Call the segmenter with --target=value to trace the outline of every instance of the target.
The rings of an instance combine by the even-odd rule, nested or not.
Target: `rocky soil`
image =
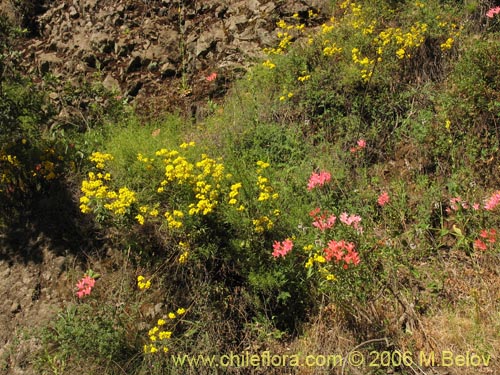
[[[48,74],[66,83],[71,82],[78,85],[82,78],[103,83],[106,88],[113,90],[119,95],[142,104],[149,103],[149,109],[155,111],[155,107],[188,110],[199,107],[200,103],[219,98],[224,95],[229,83],[241,75],[256,58],[261,57],[263,48],[271,46],[276,42],[277,20],[290,18],[296,12],[307,22],[308,11],[321,12],[329,1],[321,0],[297,0],[285,1],[251,0],[247,1],[227,0],[112,0],[57,0],[34,2],[39,5],[31,9],[32,17],[25,17],[24,23],[31,28],[32,35],[21,49],[23,64],[27,71],[43,76]],[[215,71],[218,77],[215,84],[210,84],[205,78]],[[14,0],[2,0],[4,9],[13,9],[6,4]],[[56,93],[52,99],[58,99]],[[317,17],[314,22],[321,22]]]

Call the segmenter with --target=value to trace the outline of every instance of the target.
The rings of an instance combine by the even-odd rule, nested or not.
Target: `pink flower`
[[[493,210],[500,202],[500,190],[499,190],[492,194],[492,195],[487,201],[484,206],[484,210],[485,209],[489,211]]]
[[[325,230],[333,227],[337,218],[333,215],[330,215],[325,221],[325,215],[320,216],[322,217],[316,217],[314,222],[311,224],[315,227],[322,231],[326,231]]]
[[[474,242],[474,248],[484,251],[488,250],[487,249],[487,246],[482,240],[478,239],[477,238]]]
[[[312,225],[322,231],[324,231],[334,226],[336,219],[335,215],[331,215],[327,217],[327,211],[322,214],[320,208],[313,209],[309,214],[314,220],[312,224]]]
[[[462,203],[462,198],[459,196],[451,198],[450,199],[450,207],[453,211],[457,211],[459,207],[458,208],[457,203]]]
[[[485,229],[480,232],[480,237],[484,238],[485,239],[490,243],[495,243],[496,241],[496,234],[497,234],[495,229],[492,228],[488,230]]]
[[[383,206],[389,203],[390,198],[388,193],[385,191],[381,193],[378,198],[377,201],[380,206]]]
[[[316,208],[310,211],[309,215],[312,217],[316,217],[318,213],[319,214],[321,210],[319,207]]]
[[[212,73],[208,76],[206,78],[207,81],[210,82],[214,81],[217,77],[217,73],[214,72]]]
[[[331,180],[331,175],[330,173],[325,171],[321,171],[319,174],[314,172],[311,174],[307,187],[308,191],[313,189],[317,186],[323,186],[323,185]]]
[[[293,247],[293,242],[289,239],[287,239],[281,242],[281,243],[277,241],[274,242],[273,247],[274,250],[272,254],[275,258],[280,256],[284,257],[291,251]]]
[[[362,220],[360,216],[356,215],[349,215],[345,212],[340,215],[340,221],[344,224],[348,226],[351,226],[359,232],[357,233],[362,233],[363,229],[360,224],[361,220]]]
[[[324,249],[325,257],[327,261],[334,259],[337,263],[343,260],[344,262],[343,268],[347,269],[349,264],[358,265],[360,262],[359,254],[355,251],[355,247],[354,243],[342,240],[338,241],[332,240],[328,242],[327,248]]]
[[[87,275],[83,275],[85,276],[75,285],[79,289],[76,293],[79,299],[86,295],[90,295],[91,291],[95,284],[95,279]]]
[[[325,254],[325,258],[328,262],[329,261],[334,258],[336,262],[340,262],[344,256],[344,242],[343,240],[339,241],[332,240],[328,242],[328,247],[324,249]]]
[[[500,6],[496,7],[495,7],[488,10],[486,14],[486,17],[491,18],[493,18],[495,15],[500,13]]]
[[[363,149],[366,148],[366,141],[363,139],[359,139],[357,142],[357,146],[355,147],[351,147],[350,150],[351,153],[354,153]]]
[[[353,251],[351,251],[346,254],[344,258],[345,263],[348,264],[350,263],[354,265],[358,265],[360,262],[359,254],[357,252]]]

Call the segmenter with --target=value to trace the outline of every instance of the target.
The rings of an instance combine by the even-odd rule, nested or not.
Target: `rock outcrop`
[[[102,81],[107,88],[115,89],[119,96],[143,103],[154,97],[164,102],[161,106],[170,105],[182,108],[186,102],[197,102],[223,95],[228,83],[241,75],[250,64],[262,55],[263,48],[271,46],[276,42],[277,20],[290,18],[295,12],[306,14],[310,10],[317,12],[327,6],[328,1],[308,0],[279,1],[259,0],[240,1],[231,0],[56,0],[37,7],[44,10],[41,14],[37,14],[34,29],[36,36],[28,39],[22,49],[24,66],[30,71],[41,75],[50,74],[67,82],[76,77]],[[213,72],[217,72],[217,85],[204,79]]]

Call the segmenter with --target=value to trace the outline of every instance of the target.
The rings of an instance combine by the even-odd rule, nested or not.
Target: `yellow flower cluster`
[[[258,176],[257,177],[257,185],[259,189],[259,195],[257,199],[259,201],[265,201],[271,199],[275,200],[279,197],[278,193],[274,193],[274,190],[270,184],[268,178],[261,175],[265,169],[269,167],[269,163],[261,161],[259,161],[256,163],[258,167],[257,172]]]
[[[190,246],[188,242],[181,241],[178,243],[180,250],[181,248],[182,252],[179,257],[178,260],[179,264],[184,264],[188,260],[190,253]]]
[[[14,166],[19,166],[19,162],[16,155],[4,154],[0,156],[0,160],[3,161],[5,161]]]
[[[361,57],[360,52],[358,48],[353,48],[351,52],[352,54],[352,61],[357,64],[361,67],[360,74],[361,72],[361,79],[365,82],[369,81],[373,73],[373,69],[375,62],[375,60],[370,59],[367,57]]]
[[[113,156],[111,154],[98,152],[93,152],[89,158],[95,165],[97,169],[104,169],[107,161],[113,160]]]
[[[135,218],[140,225],[144,225],[146,219],[144,215],[148,215],[153,218],[157,217],[159,215],[159,211],[157,208],[158,204],[156,204],[155,207],[151,208],[148,206],[141,206],[139,207],[139,211],[140,213],[135,216]]]
[[[128,209],[136,200],[135,192],[131,191],[127,187],[123,187],[118,190],[118,193],[112,191],[108,192],[107,197],[112,202],[104,204],[104,208],[108,210],[117,215],[125,215]]]
[[[323,42],[323,55],[326,56],[331,56],[339,54],[344,50],[340,47],[339,48],[335,42],[332,42],[328,39]]]
[[[119,188],[118,191],[110,190],[106,183],[107,181],[111,181],[111,174],[99,172],[88,172],[88,179],[82,181],[81,190],[83,195],[80,199],[80,209],[82,213],[88,213],[93,211],[93,208],[102,207],[113,214],[121,216],[125,215],[137,199],[135,193],[126,187]],[[94,162],[97,168],[103,170],[106,162],[113,159],[112,155],[98,152],[94,152],[89,159]],[[141,214],[135,217],[141,223],[145,223]]]
[[[180,221],[184,216],[183,212],[179,210],[173,210],[172,214],[167,211],[164,215],[167,221],[169,228],[176,229],[180,229],[183,225],[182,221]]]
[[[233,205],[237,204],[237,198],[239,194],[239,190],[241,189],[242,185],[241,183],[236,183],[230,186],[229,199],[228,203],[231,205]]]
[[[151,281],[150,280],[146,280],[145,282],[145,277],[141,275],[140,274],[137,278],[137,285],[140,290],[149,289],[151,285]]]
[[[262,216],[262,217],[252,220],[254,227],[254,231],[257,233],[262,233],[266,231],[267,230],[271,230],[274,226],[274,224],[272,220],[267,216]]]
[[[294,94],[292,93],[294,92],[285,92],[284,95],[280,96],[279,100],[281,101],[285,101],[288,97],[288,99],[292,98]]]
[[[311,256],[310,256],[305,264],[305,268],[310,268],[312,267],[314,263],[324,264],[326,261],[325,257],[319,254],[315,253]]]
[[[285,53],[289,47],[292,43],[294,36],[301,34],[305,29],[305,25],[300,23],[295,25],[288,24],[283,20],[279,20],[276,24],[280,30],[276,33],[279,41],[278,46],[274,48],[265,48],[264,53],[271,55],[279,55]],[[275,64],[268,60],[263,65],[271,69],[275,67]],[[300,19],[299,18],[298,14],[293,16],[294,20]],[[311,14],[315,16],[312,12]],[[291,33],[295,35],[289,34]]]
[[[308,80],[312,77],[311,76],[310,74],[307,74],[300,76],[296,79],[298,79],[298,81],[303,82]]]
[[[265,61],[264,61],[262,65],[267,68],[272,69],[276,68],[276,64],[272,63],[269,59]]]
[[[144,353],[148,354],[152,354],[157,352],[161,350],[165,353],[169,352],[168,342],[171,338],[173,333],[171,330],[166,330],[165,327],[167,325],[167,321],[164,319],[158,319],[157,324],[152,328],[148,332],[149,344],[145,344],[143,348]],[[186,313],[186,310],[183,308],[178,308],[176,313],[172,312],[168,313],[168,318],[171,320],[176,319],[177,317]]]
[[[17,158],[17,156],[8,154],[0,154],[0,169],[2,172],[0,180],[0,188],[0,192],[4,191],[1,186],[2,185],[10,185],[14,183],[16,178],[18,175],[18,169],[20,168],[20,164]]]
[[[389,27],[383,30],[374,38],[373,43],[377,49],[377,54],[381,60],[386,48],[383,47],[394,45],[396,50],[395,54],[400,59],[411,57],[411,50],[416,48],[423,44],[428,27],[428,24],[417,22],[411,26],[409,31],[405,32],[400,28]]]
[[[158,193],[164,192],[166,186],[171,182],[175,182],[180,185],[186,184],[190,186],[195,195],[196,203],[191,203],[188,208],[189,215],[201,214],[206,215],[212,213],[219,203],[219,199],[221,183],[224,178],[224,168],[223,164],[211,158],[207,154],[202,154],[201,160],[195,163],[190,162],[186,156],[182,155],[179,151],[175,150],[170,151],[165,148],[156,152],[157,156],[162,157],[165,165],[165,179],[160,182],[160,187],[157,189]],[[179,211],[165,214],[171,228],[177,228],[181,227],[182,223],[174,218],[182,218],[183,214]],[[181,144],[183,149],[195,146],[194,142]]]

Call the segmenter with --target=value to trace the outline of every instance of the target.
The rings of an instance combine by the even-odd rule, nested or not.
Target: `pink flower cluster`
[[[209,83],[210,82],[214,81],[217,77],[217,73],[214,72],[212,73],[206,77],[206,79]]]
[[[476,239],[474,242],[474,248],[480,250],[485,251],[489,248],[488,247],[487,243],[492,244],[496,242],[497,238],[497,234],[496,230],[492,228],[492,229],[487,230],[485,229],[480,232],[480,238]]]
[[[325,212],[321,214],[321,212],[320,208],[317,208],[313,210],[308,214],[314,219],[312,225],[322,231],[326,231],[325,230],[333,227],[335,223],[336,219],[337,218],[333,215],[329,215],[327,218],[328,213],[326,212]]]
[[[460,196],[456,196],[458,197],[454,197],[450,198],[450,207],[445,210],[449,215],[452,211],[457,211],[461,208],[465,210],[469,210],[472,205],[473,210],[477,210],[481,209],[479,203],[475,203],[471,205],[469,203],[461,198]]]
[[[363,232],[363,228],[360,224],[361,220],[362,220],[360,216],[351,214],[352,215],[350,215],[345,212],[343,212],[339,217],[340,221],[344,224],[348,226],[351,226],[359,232],[357,233],[361,233]]]
[[[492,194],[492,195],[487,201],[484,206],[484,209],[490,211],[495,209],[500,203],[500,190],[499,190]]]
[[[75,294],[79,297],[77,298],[82,298],[86,295],[90,295],[91,291],[95,284],[95,279],[87,275],[83,275],[85,276],[75,285],[78,289],[77,293]]]
[[[350,148],[350,152],[353,153],[357,152],[365,148],[366,148],[366,141],[364,139],[360,139],[357,141],[357,145],[356,147],[352,147]]]
[[[500,6],[496,6],[498,7],[494,7],[488,10],[485,17],[492,18],[496,15],[500,13]]]
[[[313,189],[317,186],[323,186],[323,185],[331,180],[331,175],[330,173],[325,171],[320,171],[322,172],[318,173],[313,172],[310,177],[309,180],[307,187],[308,191]]]
[[[389,203],[390,199],[389,194],[385,191],[378,196],[377,203],[381,206],[383,206]]]
[[[291,251],[293,247],[293,242],[289,239],[285,239],[287,240],[281,241],[283,242],[275,241],[273,245],[273,250],[274,250],[272,254],[275,258],[280,256],[284,257]]]
[[[340,241],[330,240],[328,243],[328,247],[324,249],[325,257],[326,260],[329,261],[334,258],[337,263],[344,261],[344,269],[348,269],[348,264],[358,265],[360,262],[359,254],[355,251],[355,247],[354,243],[341,240]]]

